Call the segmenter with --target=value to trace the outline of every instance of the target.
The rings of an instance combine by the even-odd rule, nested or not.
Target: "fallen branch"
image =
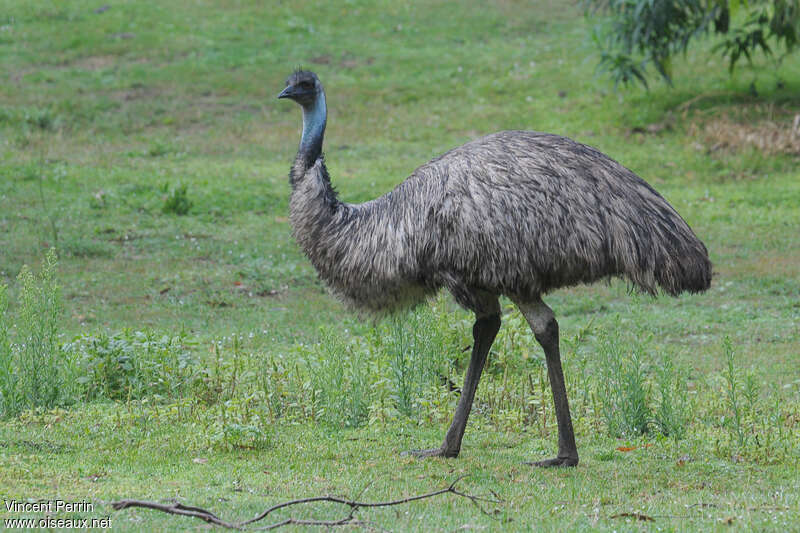
[[[494,493],[495,499],[477,496],[462,492],[456,489],[457,483],[468,476],[460,476],[446,488],[423,494],[385,502],[362,502],[331,496],[322,496],[297,499],[281,503],[273,506],[251,519],[241,522],[226,522],[213,513],[203,508],[184,505],[178,502],[167,504],[147,501],[128,499],[111,502],[112,509],[119,510],[134,507],[148,508],[171,514],[198,518],[215,525],[230,529],[244,529],[248,526],[262,520],[275,511],[297,505],[319,502],[326,502],[344,505],[350,507],[349,515],[337,520],[319,520],[296,518],[292,517],[257,529],[262,530],[272,530],[288,525],[311,525],[332,527],[346,525],[369,525],[355,518],[355,513],[362,508],[372,508],[394,506],[429,498],[444,494],[451,494],[469,499],[482,513],[490,517],[493,516],[481,507],[480,502],[495,503],[503,502]]]
[[[171,514],[194,517],[216,525],[231,529],[241,529],[241,526],[235,523],[225,522],[209,511],[198,507],[186,506],[180,503],[176,502],[169,504],[163,504],[155,502],[129,499],[111,502],[112,509],[120,510],[132,507],[138,507],[152,509]]]

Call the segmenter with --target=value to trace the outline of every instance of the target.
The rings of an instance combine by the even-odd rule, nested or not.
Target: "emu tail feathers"
[[[712,268],[705,245],[700,241],[682,218],[663,200],[657,205],[650,204],[648,212],[636,221],[629,220],[612,235],[625,235],[620,239],[612,239],[612,253],[625,276],[639,288],[651,294],[655,294],[659,288],[672,296],[676,296],[683,292],[697,293],[708,289],[711,281]]]
[[[708,289],[711,281],[711,264],[705,246],[695,237],[690,241],[685,241],[680,243],[669,256],[664,258],[662,263],[656,266],[655,274],[658,285],[669,294],[675,296],[683,292],[698,293]]]

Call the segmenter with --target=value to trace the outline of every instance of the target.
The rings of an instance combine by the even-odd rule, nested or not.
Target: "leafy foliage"
[[[188,341],[182,332],[174,336],[163,335],[158,336],[150,332],[125,330],[111,334],[83,335],[63,346],[63,351],[73,355],[79,372],[76,381],[83,386],[82,395],[89,400],[102,398],[116,400],[136,399],[157,395],[168,398],[173,398],[186,392],[195,379],[197,372],[195,363],[186,345]]]
[[[647,87],[647,69],[651,65],[661,77],[672,84],[672,58],[677,54],[686,52],[692,39],[711,33],[722,36],[722,41],[713,48],[729,60],[729,72],[733,71],[738,61],[743,57],[751,61],[753,52],[760,51],[766,55],[773,55],[773,46],[782,47],[787,55],[800,45],[800,0],[585,0],[584,5],[587,13],[605,12],[611,15],[609,19],[595,27],[594,39],[601,52],[601,59],[598,68],[610,74],[616,84],[638,82]]]

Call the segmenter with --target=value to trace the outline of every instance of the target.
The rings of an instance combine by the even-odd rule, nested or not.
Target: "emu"
[[[640,290],[655,295],[659,288],[670,295],[707,290],[711,280],[711,266],[705,246],[666,200],[640,177],[599,151],[562,136],[528,131],[501,131],[459,146],[422,165],[388,194],[356,206],[338,200],[321,154],[327,116],[325,92],[316,73],[300,70],[291,74],[278,98],[290,98],[302,106],[303,126],[299,149],[290,172],[290,219],[293,235],[331,292],[351,308],[379,315],[420,303],[444,287],[458,303],[475,314],[472,353],[454,416],[441,447],[407,452],[420,457],[458,457],[471,406],[487,356],[501,323],[500,295],[505,295],[520,309],[544,351],[558,424],[558,457],[532,463],[542,467],[578,465],[578,458],[559,351],[559,327],[552,311],[541,298],[553,289],[622,276]]]

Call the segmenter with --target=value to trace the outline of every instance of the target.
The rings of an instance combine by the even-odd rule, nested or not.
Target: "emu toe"
[[[421,458],[435,457],[454,458],[458,456],[458,451],[454,452],[449,451],[442,447],[427,449],[409,450],[401,452],[401,456],[411,456]]]
[[[568,457],[562,458],[557,456],[556,458],[533,462],[525,462],[524,464],[545,468],[550,467],[572,467],[577,466],[578,462],[578,458]]]

